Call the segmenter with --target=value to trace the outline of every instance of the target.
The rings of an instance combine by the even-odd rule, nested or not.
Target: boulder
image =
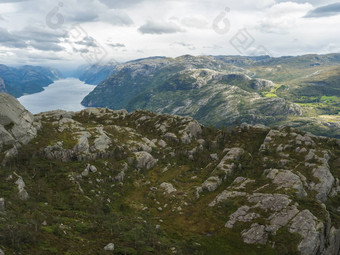
[[[5,211],[5,199],[4,198],[0,198],[0,213]]]
[[[168,145],[167,144],[164,140],[160,140],[159,142],[158,140],[158,145],[163,148],[164,148]]]
[[[114,251],[114,247],[115,247],[113,243],[110,243],[108,244],[104,247],[105,252],[106,251]]]
[[[177,136],[173,133],[167,132],[169,133],[166,133],[163,137],[169,140],[172,140],[177,142],[178,140]]]
[[[94,141],[94,149],[101,152],[105,152],[108,149],[112,142],[110,138],[108,136],[103,129],[104,128],[97,128],[97,131],[99,134]]]
[[[237,222],[250,222],[259,217],[260,217],[260,215],[256,213],[252,212],[248,213],[248,212],[250,209],[250,207],[248,206],[243,206],[239,208],[234,213],[230,215],[229,221],[225,224],[225,227],[229,228],[233,228],[233,225]]]
[[[334,184],[335,180],[330,170],[330,168],[328,164],[327,165],[323,165],[318,167],[313,170],[313,176],[319,179],[319,183],[318,183],[312,187],[313,189],[319,193],[316,196],[317,199],[323,202],[327,202],[327,197],[331,190]]]
[[[243,239],[245,243],[252,244],[263,244],[263,245],[267,243],[268,235],[268,234],[266,231],[266,227],[257,223],[255,223],[251,225],[250,229],[246,230],[244,230],[241,234]]]
[[[26,144],[32,140],[37,134],[37,132],[40,127],[40,123],[36,122],[33,115],[29,112],[13,97],[5,93],[0,93],[0,152],[3,145],[10,144],[19,143]]]
[[[206,191],[212,192],[216,190],[222,182],[222,181],[219,177],[215,176],[212,176],[210,177],[204,182],[203,183],[201,186],[203,190],[208,190]]]
[[[19,177],[15,183],[17,186],[19,192],[18,193],[20,199],[22,200],[26,200],[30,197],[29,196],[26,190],[25,189],[25,185],[26,187],[24,180],[23,181],[22,177]]]
[[[307,194],[303,187],[303,184],[299,176],[293,173],[293,172],[289,170],[285,170],[269,169],[271,170],[266,170],[264,171],[268,173],[266,178],[272,179],[274,184],[278,185],[278,190],[282,188],[285,189],[292,189],[296,190],[296,192],[297,196],[301,197],[305,197],[308,195]]]
[[[302,240],[298,246],[298,250],[300,251],[302,255],[306,255],[317,254],[321,244],[321,235],[324,229],[324,225],[320,222],[318,220],[308,209],[302,211],[292,219],[291,223],[289,227],[289,231],[293,233],[298,233],[302,238]]]
[[[166,193],[170,194],[177,191],[177,189],[175,189],[171,183],[168,183],[164,182],[159,186],[164,189]]]
[[[155,166],[158,161],[159,160],[154,159],[152,155],[150,153],[143,151],[139,152],[135,152],[134,154],[136,159],[136,167],[140,169],[144,168],[147,170],[148,170]]]

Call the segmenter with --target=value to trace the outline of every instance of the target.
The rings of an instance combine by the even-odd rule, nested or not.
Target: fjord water
[[[61,109],[61,110],[72,111],[78,111],[84,109],[85,107],[81,105],[82,99],[96,87],[92,85],[88,85],[81,81],[77,79],[73,78],[68,78],[66,79],[58,80],[44,89],[44,91],[35,94],[22,96],[23,97],[18,98],[19,102],[27,109],[34,114],[42,112]]]

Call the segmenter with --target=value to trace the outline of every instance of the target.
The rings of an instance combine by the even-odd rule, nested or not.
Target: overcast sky
[[[174,57],[185,54],[198,55],[254,55],[269,54],[274,56],[340,52],[340,2],[328,0],[285,1],[281,0],[87,0],[49,1],[45,0],[0,0],[0,64],[31,64],[35,65],[72,66],[101,61],[124,61],[151,56],[165,56]]]

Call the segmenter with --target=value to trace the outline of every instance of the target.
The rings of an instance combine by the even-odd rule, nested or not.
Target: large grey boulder
[[[263,225],[259,225],[258,223],[253,223],[255,224],[252,224],[250,229],[246,230],[244,230],[241,234],[243,239],[245,243],[252,244],[267,244],[268,234],[265,229],[267,228]]]
[[[154,159],[152,155],[150,153],[143,151],[139,152],[135,152],[136,163],[136,167],[140,169],[144,168],[147,170],[148,170],[155,166],[158,160]]]
[[[99,134],[94,141],[94,148],[99,151],[103,152],[107,150],[111,144],[112,141],[111,140],[103,129],[102,127],[96,129]]]
[[[302,255],[306,255],[317,254],[321,244],[321,233],[323,233],[324,228],[324,224],[319,221],[309,210],[304,210],[298,214],[291,222],[289,229],[290,232],[297,233],[301,235],[302,239],[301,243],[297,246]]]
[[[160,187],[164,189],[166,193],[170,194],[177,191],[177,189],[173,187],[174,186],[170,183],[163,182],[160,186]]]
[[[307,195],[306,191],[304,189],[303,184],[299,176],[295,174],[291,171],[290,170],[286,170],[270,169],[271,170],[266,170],[267,174],[267,178],[272,179],[274,184],[278,185],[277,190],[278,188],[278,190],[282,188],[286,190],[292,189],[297,191],[296,192],[297,196],[302,197],[306,197]]]
[[[37,130],[40,128],[40,124],[37,122],[35,122],[34,116],[28,111],[13,97],[5,93],[0,93],[0,152],[4,145],[26,144],[30,142],[37,134]]]
[[[18,191],[18,195],[21,200],[27,200],[29,197],[29,195],[25,189],[25,185],[26,187],[24,180],[19,175],[19,177],[15,183],[17,185]]]
[[[230,215],[230,217],[229,221],[225,224],[225,227],[229,228],[233,228],[234,224],[237,222],[250,222],[259,217],[260,217],[260,215],[254,212],[248,212],[250,209],[250,207],[245,205],[246,206],[242,206],[235,211],[234,213]]]
[[[5,211],[5,199],[4,198],[0,198],[0,213]]]
[[[107,244],[104,248],[105,251],[114,251],[114,244],[112,243],[108,243],[110,244]]]

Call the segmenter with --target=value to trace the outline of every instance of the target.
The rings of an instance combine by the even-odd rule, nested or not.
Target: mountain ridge
[[[5,92],[10,94],[16,97],[19,97],[25,94],[30,94],[37,93],[43,91],[43,87],[45,87],[53,83],[54,81],[63,77],[61,73],[56,69],[47,67],[35,66],[31,66],[27,65],[19,67],[11,67],[4,65],[0,65],[0,76],[6,86],[0,86],[0,92]]]
[[[329,120],[338,118],[340,98],[337,71],[340,64],[340,54],[329,54],[327,55],[308,55],[292,57],[271,58],[267,56],[252,57],[230,56],[195,56],[186,55],[175,58],[159,58],[142,60],[118,65],[115,69],[115,73],[98,85],[82,102],[83,106],[106,107],[113,109],[125,108],[129,111],[140,109],[149,110],[160,113],[178,114],[185,116],[191,116],[207,125],[211,124],[218,127],[223,125],[232,126],[236,121],[240,123],[245,122],[251,124],[280,125],[284,124],[299,127],[306,131],[311,130],[315,134],[339,137],[340,127],[335,121],[329,122],[318,116],[329,115]],[[261,86],[258,80],[272,85],[264,89],[253,89],[247,82],[245,76],[258,81],[257,86]],[[209,86],[196,86],[201,81]],[[238,77],[223,80],[228,75]],[[329,80],[326,87],[321,84]],[[320,77],[320,83],[313,82]]]

